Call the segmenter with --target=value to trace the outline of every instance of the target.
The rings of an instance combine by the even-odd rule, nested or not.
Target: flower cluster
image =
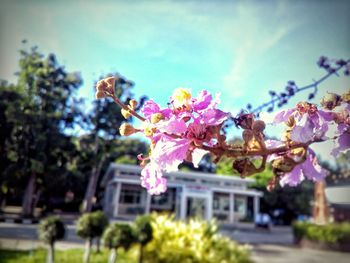
[[[157,195],[166,191],[166,179],[162,173],[177,171],[180,164],[184,161],[191,162],[196,168],[204,155],[208,153],[213,154],[217,162],[223,155],[233,159],[232,166],[244,177],[263,171],[269,161],[275,175],[268,187],[273,187],[277,184],[295,186],[305,179],[316,181],[321,180],[326,176],[326,172],[318,163],[315,152],[309,148],[310,144],[327,140],[333,140],[334,146],[331,153],[336,156],[350,148],[350,92],[340,95],[329,93],[321,102],[323,109],[318,108],[317,105],[306,102],[300,102],[293,108],[280,111],[270,118],[262,114],[260,120],[252,113],[238,115],[234,120],[237,127],[243,129],[242,136],[243,141],[242,145],[231,145],[226,142],[226,137],[222,131],[223,124],[231,115],[219,109],[219,93],[215,97],[204,89],[194,98],[189,90],[182,88],[176,89],[171,96],[167,107],[162,107],[152,100],[146,101],[140,110],[140,114],[136,113],[136,101],[130,101],[128,105],[123,104],[116,96],[112,90],[113,86],[113,79],[109,78],[99,82],[97,89],[97,98],[110,97],[122,108],[122,113],[125,118],[133,116],[141,120],[142,124],[137,128],[127,122],[120,126],[121,135],[127,136],[137,133],[141,133],[150,140],[150,151],[148,156],[138,155],[142,168],[141,177],[141,185],[147,189],[149,193]],[[264,134],[266,123],[275,124],[285,123],[286,127],[284,135],[278,140],[267,140]]]
[[[146,158],[140,157],[144,166],[141,176],[142,186],[146,187],[151,194],[160,194],[166,190],[166,180],[163,176],[162,171],[170,172],[178,170],[178,167],[184,160],[192,162],[196,168],[201,159],[208,151],[201,148],[204,146],[212,146],[222,141],[222,137],[219,133],[221,124],[228,118],[229,114],[216,108],[219,101],[218,94],[214,100],[210,93],[206,91],[201,91],[195,99],[187,89],[180,88],[175,90],[170,99],[170,102],[166,108],[162,108],[152,100],[147,101],[141,109],[141,112],[146,119],[143,123],[143,127],[139,130],[151,140],[151,149],[150,154]]]

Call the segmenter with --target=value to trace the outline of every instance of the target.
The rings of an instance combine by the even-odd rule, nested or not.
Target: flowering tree
[[[166,191],[166,178],[162,176],[164,171],[169,172],[176,171],[180,163],[186,160],[193,163],[196,168],[205,154],[210,153],[214,156],[214,161],[219,161],[223,156],[232,159],[233,168],[245,177],[264,171],[267,163],[271,163],[274,176],[267,185],[268,189],[273,189],[276,184],[295,186],[305,179],[319,181],[325,179],[326,171],[319,165],[315,153],[309,146],[314,143],[331,140],[335,143],[331,153],[335,156],[349,149],[350,145],[350,91],[341,95],[328,93],[321,102],[322,109],[315,104],[307,102],[300,102],[293,108],[277,112],[273,115],[269,114],[259,114],[241,112],[238,116],[233,118],[237,127],[243,129],[242,135],[243,143],[237,146],[227,143],[223,130],[224,122],[232,118],[230,113],[218,109],[219,99],[219,93],[214,96],[205,90],[198,93],[197,97],[193,97],[189,90],[182,88],[176,89],[171,96],[167,106],[163,108],[152,100],[146,101],[139,113],[135,111],[135,101],[131,100],[127,106],[115,95],[115,77],[110,77],[97,82],[96,99],[111,97],[120,108],[125,119],[134,116],[143,123],[137,128],[128,123],[122,124],[119,128],[121,135],[127,136],[137,133],[142,133],[149,139],[151,143],[149,156],[138,155],[142,168],[141,177],[141,185],[146,188],[150,194],[158,195]],[[285,123],[286,129],[280,140],[267,140],[264,131],[267,124],[280,124]],[[345,67],[345,74],[349,75],[350,61],[343,61],[336,70]],[[332,74],[336,71],[323,60],[323,66]]]

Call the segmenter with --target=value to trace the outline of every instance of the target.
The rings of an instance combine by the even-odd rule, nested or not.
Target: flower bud
[[[341,99],[343,102],[350,103],[350,89],[348,92],[343,94],[341,97]]]
[[[240,114],[238,117],[234,118],[234,121],[237,126],[239,126],[244,129],[250,129],[252,128],[252,124],[254,120],[254,115],[250,113],[251,114]]]
[[[137,132],[137,131],[131,124],[127,123],[124,123],[120,126],[119,131],[122,136],[129,136]]]
[[[257,169],[256,168],[252,162],[247,158],[243,159],[236,159],[233,163],[233,168],[241,174],[241,177],[243,177],[251,175],[255,173]]]
[[[252,126],[252,130],[257,133],[262,133],[264,130],[266,126],[264,121],[260,120],[257,120],[253,122]]]
[[[134,110],[137,106],[138,102],[136,100],[132,99],[133,100],[130,100],[129,104],[132,110],[133,109]]]
[[[102,91],[98,90],[95,95],[96,99],[99,99],[107,97],[104,91]]]
[[[288,172],[292,171],[295,165],[295,162],[290,158],[285,156],[281,156],[283,157],[276,159],[272,162],[272,166],[274,169],[275,170],[279,172]]]
[[[161,113],[155,113],[151,115],[151,123],[154,124],[159,122],[160,121],[164,119],[164,115]]]
[[[108,86],[114,90],[115,85],[116,77],[112,76],[112,77],[105,78],[104,81],[105,82],[106,82]]]
[[[121,108],[121,113],[124,118],[127,119],[131,116],[130,112],[128,110],[122,109]]]
[[[244,142],[248,143],[249,141],[253,139],[253,135],[254,136],[252,131],[250,130],[244,130],[242,134],[242,139],[243,137]]]
[[[305,148],[301,147],[297,148],[295,148],[291,150],[291,153],[296,157],[303,158],[306,154],[307,152]]]
[[[321,101],[321,106],[329,110],[333,110],[336,106],[339,106],[341,101],[341,97],[338,95],[334,93],[329,93],[323,97]]]
[[[101,81],[98,81],[96,87],[97,91],[105,91],[107,87],[107,83],[103,80],[99,80]]]

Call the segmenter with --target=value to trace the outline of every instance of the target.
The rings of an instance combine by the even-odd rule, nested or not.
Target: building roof
[[[255,180],[250,178],[246,178],[244,179],[237,176],[220,175],[201,172],[189,172],[177,171],[179,172],[165,173],[164,176],[170,181],[178,181],[178,180],[190,182],[215,182],[219,185],[229,187],[234,185],[238,185],[245,188],[249,184],[255,182]],[[132,165],[111,163],[101,183],[102,186],[106,186],[109,181],[113,179],[116,175],[122,177],[124,173],[129,179],[131,176],[140,175],[142,169],[140,166]],[[122,174],[116,174],[115,171],[122,171]],[[135,177],[135,181],[140,179]]]

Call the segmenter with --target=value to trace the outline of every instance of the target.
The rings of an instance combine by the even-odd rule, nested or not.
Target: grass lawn
[[[46,249],[36,249],[38,250],[28,251],[4,250],[0,250],[0,263],[46,263]],[[69,263],[82,262],[83,253],[83,249],[71,249],[67,250],[56,250],[55,257],[55,263]],[[137,262],[137,249],[132,249],[127,253],[122,251],[118,251],[117,262],[124,263],[132,263]],[[105,249],[100,253],[92,252],[90,259],[90,263],[104,263],[108,262],[108,255],[109,251]]]

